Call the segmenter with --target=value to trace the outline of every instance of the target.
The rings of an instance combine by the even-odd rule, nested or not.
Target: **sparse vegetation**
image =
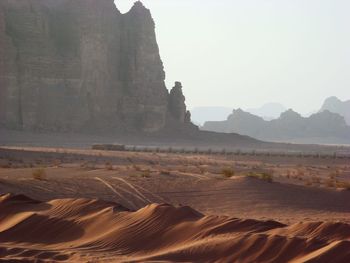
[[[335,184],[336,187],[338,188],[342,188],[348,190],[350,190],[350,182],[338,182],[338,180]]]
[[[32,175],[33,179],[42,181],[47,180],[47,174],[45,170],[46,169],[40,168],[38,169],[36,169],[32,171]]]
[[[163,170],[159,173],[162,175],[171,175],[171,172],[167,170]]]
[[[328,187],[333,188],[335,187],[335,180],[329,179],[325,181],[325,185]]]
[[[148,168],[147,170],[142,171],[142,175],[140,175],[144,178],[150,178],[151,176],[151,172]]]
[[[199,166],[198,168],[200,173],[201,174],[205,174],[205,169],[204,168]]]
[[[271,183],[273,182],[273,176],[270,174],[266,172],[258,173],[254,172],[250,172],[246,175],[249,177],[252,177],[257,178],[264,181]]]
[[[222,173],[224,177],[229,178],[230,178],[235,175],[235,172],[230,168],[226,168],[222,169],[221,173]]]
[[[106,162],[105,166],[107,170],[111,170],[109,171],[113,170],[113,165],[111,163],[107,162]]]
[[[0,165],[0,168],[11,168],[12,167],[12,163],[10,162],[6,162],[8,163],[4,163]]]
[[[321,183],[321,179],[318,177],[312,177],[312,183],[319,184]]]
[[[133,169],[140,172],[142,170],[141,167],[140,167],[136,165],[131,166],[133,167]]]
[[[312,186],[313,185],[311,181],[310,180],[306,180],[305,185],[306,186]]]

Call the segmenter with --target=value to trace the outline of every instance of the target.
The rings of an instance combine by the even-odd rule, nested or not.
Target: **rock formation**
[[[226,121],[210,122],[206,122],[203,127],[203,130],[228,133],[237,133],[268,141],[285,141],[309,143],[350,143],[350,127],[346,125],[344,117],[326,110],[322,112],[314,114],[307,118],[305,118],[292,110],[289,110],[281,114],[280,118],[270,121],[266,121],[262,118],[239,109],[233,111]]]
[[[137,1],[128,13],[122,15],[115,6],[113,0],[1,0],[0,5],[0,125],[12,128],[19,128],[32,130],[39,129],[57,131],[79,131],[83,130],[120,131],[131,130],[149,132],[161,131],[170,122],[184,123],[187,115],[181,88],[176,84],[174,91],[169,95],[165,85],[165,74],[160,56],[155,34],[155,25],[149,10],[145,8],[141,2]]]
[[[186,109],[185,98],[182,91],[182,84],[179,82],[175,82],[175,86],[171,89],[169,97],[169,110],[172,115],[176,121],[178,121],[182,123],[184,123],[186,118]]]
[[[344,101],[339,100],[337,97],[331,97],[326,99],[320,111],[321,112],[325,110],[327,110],[334,113],[338,113],[340,115],[344,117],[348,125],[350,126],[350,100]]]

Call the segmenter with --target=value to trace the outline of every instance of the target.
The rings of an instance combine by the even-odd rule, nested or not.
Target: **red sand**
[[[22,195],[7,195],[0,196],[0,258],[5,262],[12,260],[16,262],[50,262],[55,261],[88,262],[236,262],[350,262],[350,225],[339,223],[300,223],[288,226],[274,221],[243,220],[221,216],[205,216],[189,207],[175,207],[168,205],[151,204],[133,213],[115,203],[84,199],[63,199],[46,202],[39,202]]]

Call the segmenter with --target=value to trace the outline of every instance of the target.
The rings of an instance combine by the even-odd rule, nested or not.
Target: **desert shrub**
[[[12,163],[10,162],[6,162],[8,163],[4,163],[0,165],[1,168],[11,168],[12,167]]]
[[[248,172],[247,176],[256,178],[271,183],[273,182],[273,176],[270,174],[265,172],[261,173]]]
[[[317,184],[321,183],[321,179],[318,177],[313,177],[312,180],[312,182]]]
[[[267,173],[261,173],[260,175],[260,179],[261,179],[268,182],[273,182],[273,176],[271,174]]]
[[[141,167],[140,167],[136,165],[131,166],[137,171],[141,171],[142,170]]]
[[[330,174],[329,175],[329,179],[334,180],[336,179],[336,174],[332,173]]]
[[[162,170],[160,173],[163,175],[169,175],[172,173],[170,171],[166,170]]]
[[[151,176],[151,171],[148,169],[143,171],[142,172],[141,176],[144,178],[150,178]]]
[[[305,186],[312,186],[312,182],[309,180],[308,179],[305,183]]]
[[[329,179],[325,181],[325,185],[328,187],[332,188],[335,187],[335,180]]]
[[[105,168],[108,170],[113,170],[113,165],[111,163],[107,162],[105,164]]]
[[[298,170],[298,175],[301,176],[305,176],[305,175],[304,171]]]
[[[61,161],[57,159],[52,162],[52,166],[57,167],[59,167],[61,165]]]
[[[291,178],[291,174],[289,170],[288,169],[286,176],[286,178],[290,179]]]
[[[337,188],[342,188],[348,190],[350,190],[350,182],[336,182],[335,184]]]
[[[229,178],[233,176],[234,176],[235,172],[230,168],[224,168],[226,169],[222,169],[221,173],[222,173],[224,177]]]
[[[198,168],[200,172],[200,174],[204,174],[205,173],[205,169],[204,168],[199,166]]]
[[[147,162],[151,165],[156,165],[158,163],[156,161],[150,160]]]
[[[41,168],[39,169],[37,169],[32,171],[32,175],[33,179],[38,180],[42,180],[40,181],[47,180],[47,175],[45,169]]]

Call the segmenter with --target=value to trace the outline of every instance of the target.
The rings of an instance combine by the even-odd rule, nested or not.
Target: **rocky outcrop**
[[[169,110],[174,119],[179,122],[184,123],[185,121],[187,112],[186,111],[185,96],[183,95],[182,88],[182,84],[179,82],[175,82],[175,86],[171,89],[169,96]]]
[[[329,97],[331,98],[327,98],[321,108],[320,112],[327,110],[334,113],[337,113],[344,117],[348,125],[350,126],[350,100],[344,101],[342,101],[336,97]]]
[[[228,133],[237,133],[268,141],[287,141],[309,143],[350,143],[350,127],[346,125],[344,118],[338,114],[325,111],[315,114],[314,114],[307,118],[305,118],[292,110],[289,110],[281,114],[280,118],[270,121],[266,121],[262,118],[239,109],[233,111],[226,121],[212,122],[206,122],[203,127],[203,130]]]
[[[85,130],[118,131],[136,131],[153,132],[161,130],[167,125],[169,116],[173,115],[175,120],[180,124],[185,122],[184,104],[181,98],[168,93],[165,84],[165,75],[155,35],[155,25],[150,12],[141,2],[137,1],[128,13],[122,15],[115,6],[113,0],[1,0],[0,5],[0,125],[12,128],[21,128],[30,130],[77,131]],[[183,107],[170,112],[174,109],[171,102]]]

